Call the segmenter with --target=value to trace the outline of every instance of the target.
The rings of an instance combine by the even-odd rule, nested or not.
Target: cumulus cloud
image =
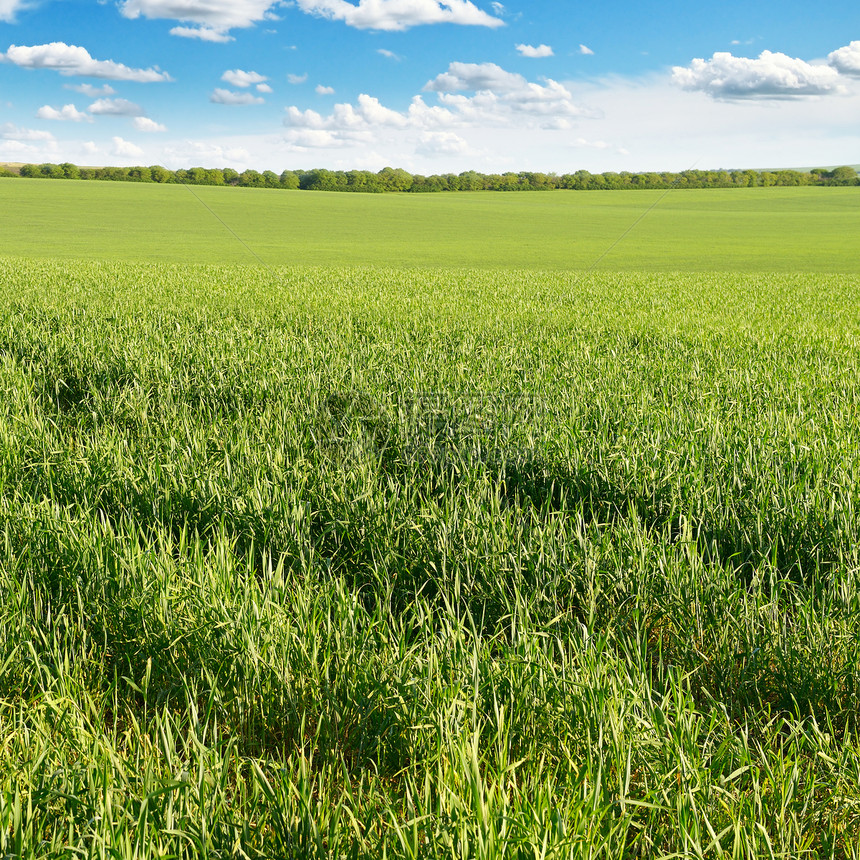
[[[178,165],[199,164],[231,166],[241,171],[249,166],[252,160],[251,154],[247,148],[240,146],[227,146],[209,141],[202,141],[186,140],[180,144],[171,146],[164,149],[165,163],[172,163]]]
[[[292,74],[288,74],[287,79],[290,84],[296,85],[301,84],[307,81],[308,77],[308,73],[302,75]]]
[[[846,46],[840,48],[830,53],[827,58],[830,65],[840,73],[853,76],[860,76],[860,41],[852,41]]]
[[[124,157],[138,158],[144,155],[144,150],[132,143],[114,135],[112,138],[112,152],[115,156]]]
[[[354,145],[364,139],[359,136],[346,134],[342,132],[335,132],[323,129],[303,128],[296,128],[289,131],[285,137],[286,142],[295,148],[304,149],[322,149],[341,148]]]
[[[249,92],[236,92],[217,87],[210,96],[210,102],[227,105],[238,105],[261,104],[265,101],[262,97],[255,96]]]
[[[145,69],[135,69],[111,60],[103,61],[94,59],[85,48],[60,42],[54,42],[47,44],[32,46],[21,46],[11,45],[5,54],[0,54],[0,58],[24,68],[38,69],[42,68],[54,70],[65,76],[77,75],[91,77],[140,82],[154,82],[171,80],[170,76],[156,67]]]
[[[534,121],[546,128],[568,128],[572,119],[587,115],[586,111],[575,103],[571,92],[563,85],[551,79],[546,79],[544,84],[531,83],[519,74],[511,73],[492,63],[476,64],[453,62],[446,71],[427,83],[423,89],[438,92],[441,104],[454,111],[463,122],[503,125],[510,124],[512,115],[518,115],[520,120]],[[475,92],[474,96],[459,95],[464,91]]]
[[[445,23],[494,27],[504,26],[504,22],[483,11],[468,0],[359,0],[357,5],[346,0],[295,0],[297,6],[304,12],[328,19],[342,21],[349,26],[359,29],[369,29],[391,31],[401,31],[420,25]]]
[[[830,94],[840,91],[839,72],[829,66],[810,64],[802,60],[766,50],[756,59],[736,57],[727,52],[716,52],[710,60],[696,58],[688,67],[673,67],[672,74],[673,82],[687,90],[698,90],[718,99],[786,99]]]
[[[271,0],[197,0],[122,0],[120,7],[121,13],[128,18],[164,19],[175,20],[196,26],[174,27],[169,33],[178,36],[216,42],[225,42],[233,39],[227,34],[230,29],[251,27],[260,21],[272,17],[271,9],[280,4]]]
[[[137,117],[143,116],[144,112],[140,106],[132,102],[122,98],[114,99],[103,98],[98,100],[89,106],[89,114],[100,115],[128,116]]]
[[[331,86],[317,85],[315,88],[315,92],[319,95],[329,95],[334,94],[335,90]]]
[[[470,153],[471,149],[466,141],[458,135],[452,132],[426,132],[420,136],[416,149],[416,154],[432,157],[462,155]]]
[[[273,90],[271,86],[265,83],[261,83],[256,85],[255,89],[259,92],[269,94],[273,92]]]
[[[522,75],[508,72],[493,63],[474,64],[470,63],[452,62],[447,70],[425,85],[424,90],[446,93],[461,91],[479,91],[506,92],[519,90],[527,84],[526,80]]]
[[[91,98],[97,98],[109,96],[115,94],[115,90],[108,84],[98,87],[85,83],[83,84],[63,84],[64,88],[80,93]]]
[[[515,47],[522,56],[529,58],[542,58],[554,56],[553,50],[551,46],[544,44],[538,46],[534,46],[526,44],[517,44]]]
[[[80,122],[85,121],[91,122],[92,118],[84,112],[78,111],[74,104],[67,104],[58,109],[48,105],[43,106],[39,108],[36,114],[38,118],[47,120],[66,121]]]
[[[0,126],[0,139],[6,140],[25,141],[33,142],[40,141],[55,141],[54,135],[47,131],[22,128],[18,127],[11,123],[6,123]]]
[[[390,109],[373,96],[361,94],[355,103],[338,103],[328,115],[292,106],[287,109],[284,124],[292,130],[287,139],[305,146],[317,145],[334,146],[361,135],[375,134],[384,129],[417,134],[422,153],[428,154],[433,147],[437,153],[447,147],[452,153],[459,144],[454,128],[486,129],[570,128],[575,118],[586,115],[585,111],[575,104],[569,89],[550,79],[538,85],[492,64],[479,65],[452,63],[447,72],[430,81],[425,89],[436,92],[439,104],[427,104],[421,95],[415,95],[406,111]],[[307,136],[304,131],[326,132]],[[464,94],[461,90],[472,90],[474,95]]]
[[[226,31],[208,27],[196,27],[178,26],[170,29],[169,33],[177,37],[195,39],[215,43],[226,43],[234,41],[234,37],[230,36]]]
[[[11,23],[15,21],[16,13],[28,7],[29,3],[24,0],[0,0],[0,20]]]
[[[165,132],[167,130],[166,126],[144,116],[138,116],[133,119],[133,125],[136,130],[147,133]]]
[[[268,80],[268,78],[254,71],[244,71],[239,69],[225,71],[221,77],[222,80],[234,86],[242,88],[247,88],[253,85],[260,84]]]

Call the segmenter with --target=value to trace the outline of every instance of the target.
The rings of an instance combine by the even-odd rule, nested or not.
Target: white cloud
[[[461,91],[478,91],[509,92],[518,90],[526,85],[526,79],[518,74],[508,72],[493,63],[474,64],[470,63],[452,62],[449,66],[448,71],[439,75],[424,86],[425,90],[447,93]]]
[[[93,120],[84,112],[78,111],[74,104],[68,104],[59,109],[46,105],[39,108],[36,114],[37,118],[48,120],[81,122],[86,121],[90,122]]]
[[[319,95],[329,95],[334,94],[335,90],[331,86],[317,85],[315,88],[315,92]]]
[[[579,46],[579,53],[583,55],[589,56],[594,55],[594,51],[585,45],[580,43]]]
[[[91,98],[98,98],[108,96],[115,94],[115,90],[110,85],[106,84],[100,87],[96,87],[90,84],[64,84],[64,88],[80,93]]]
[[[526,44],[517,44],[515,47],[522,56],[529,58],[542,58],[554,56],[553,50],[551,46],[544,44],[538,46],[534,46]]]
[[[142,116],[138,116],[133,119],[133,125],[136,130],[147,133],[165,132],[168,129],[164,125],[156,122],[148,117]]]
[[[843,74],[854,76],[860,76],[860,41],[852,41],[846,46],[840,48],[830,53],[827,58],[830,65]]]
[[[306,82],[308,78],[308,74],[306,73],[302,75],[292,74],[288,74],[287,79],[290,84],[296,85],[301,84]]]
[[[377,53],[384,57],[397,61],[399,61],[402,59],[399,55],[394,52],[384,48],[379,48],[381,49],[377,49]]]
[[[342,134],[322,129],[301,128],[290,130],[285,137],[286,142],[293,147],[300,149],[320,149],[341,148],[354,145],[357,141],[355,137],[346,136]]]
[[[11,123],[6,123],[0,126],[0,139],[22,141],[55,141],[54,135],[47,131],[22,128],[18,127]]]
[[[235,92],[220,88],[216,88],[210,96],[210,102],[227,105],[238,105],[261,104],[265,101],[262,97],[255,96],[249,92]]]
[[[121,13],[128,18],[168,19],[195,25],[191,27],[175,27],[169,32],[173,35],[215,42],[225,42],[233,39],[228,34],[229,29],[250,27],[262,20],[274,17],[270,10],[280,4],[271,0],[122,0],[120,7]]]
[[[0,21],[5,21],[11,23],[15,21],[16,12],[27,8],[30,4],[24,0],[0,0]]]
[[[257,84],[255,88],[258,92],[270,94],[274,91],[271,86],[265,83]]]
[[[402,31],[418,25],[445,23],[494,27],[503,26],[504,22],[484,12],[468,0],[359,0],[358,5],[342,0],[295,0],[296,4],[302,11],[332,20],[338,20],[358,29],[370,29],[390,31]]]
[[[109,60],[105,61],[95,60],[85,48],[67,44],[63,42],[55,42],[47,44],[32,46],[21,46],[11,45],[5,55],[0,53],[0,58],[25,68],[42,68],[54,70],[65,76],[76,75],[108,79],[143,82],[170,81],[170,76],[154,67],[147,69],[134,69],[122,64]]]
[[[242,88],[247,88],[253,85],[262,83],[268,80],[268,78],[254,71],[244,71],[239,69],[225,71],[221,77],[222,80],[234,86]]]
[[[111,140],[113,145],[112,150],[113,155],[125,158],[138,158],[144,155],[144,150],[132,143],[114,135]]]
[[[0,156],[6,161],[25,161],[38,163],[49,160],[54,160],[54,156],[60,150],[56,140],[50,140],[31,142],[15,139],[5,139],[0,135]]]
[[[836,69],[823,65],[812,65],[802,60],[765,50],[757,59],[735,57],[729,52],[716,52],[710,60],[697,58],[687,67],[673,67],[672,76],[675,83],[687,90],[698,90],[718,99],[786,99],[835,93],[841,90]]]
[[[232,167],[240,171],[252,166],[252,156],[249,150],[243,146],[226,146],[221,142],[187,140],[183,142],[163,149],[164,164],[175,168],[186,167],[190,164],[200,164],[210,166],[219,166]],[[255,162],[258,166],[263,159]]]
[[[362,93],[355,103],[339,103],[326,115],[292,106],[287,108],[284,124],[291,129],[286,138],[289,143],[301,146],[342,146],[351,141],[388,132],[410,133],[420,155],[463,153],[461,141],[465,139],[454,130],[502,128],[507,133],[514,129],[543,129],[548,131],[571,128],[575,118],[590,115],[574,102],[571,92],[563,85],[551,80],[541,84],[531,83],[521,76],[512,74],[492,64],[477,65],[452,63],[447,72],[430,82],[426,88],[437,91],[438,104],[427,104],[421,95],[414,96],[407,110],[399,111],[385,106],[375,97]],[[472,95],[439,90],[479,89]]]
[[[537,122],[544,128],[569,128],[571,119],[588,115],[588,112],[574,102],[572,93],[563,85],[551,79],[546,79],[543,85],[529,82],[521,75],[508,72],[494,63],[474,64],[452,62],[445,73],[428,82],[423,89],[438,92],[441,104],[454,111],[462,122],[505,126],[510,124],[514,115],[518,117],[517,121]],[[473,91],[476,95],[469,97],[458,94],[462,91]]]
[[[452,132],[426,132],[420,136],[416,149],[417,154],[429,157],[436,157],[469,154],[472,150],[466,140]]]
[[[506,10],[505,6],[497,0],[493,0],[495,1],[490,4],[497,16],[501,16],[505,14]]]
[[[226,31],[208,27],[194,27],[178,26],[170,29],[169,33],[177,37],[195,39],[215,43],[226,43],[234,41],[234,37],[230,36]]]
[[[700,91],[684,91],[668,74],[636,79],[615,77],[599,81],[578,83],[577,94],[584,102],[601,106],[601,114],[582,126],[583,141],[574,141],[576,166],[594,171],[613,170],[683,170],[694,166],[703,169],[798,167],[857,163],[856,152],[860,151],[860,130],[855,119],[860,115],[860,87],[840,98],[840,110],[835,110],[831,99],[714,99]],[[565,162],[561,156],[556,164]]]
[[[89,113],[97,115],[107,115],[124,116],[141,117],[144,113],[143,109],[138,105],[125,99],[110,99],[104,98],[98,100],[89,106]]]

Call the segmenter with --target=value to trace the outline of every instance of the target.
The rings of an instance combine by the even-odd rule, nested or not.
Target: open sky
[[[698,3],[604,0],[600,3],[519,0],[125,0],[0,0],[0,161],[252,168],[259,170],[314,167],[379,169],[388,165],[420,173],[523,170],[552,172],[833,166],[860,163],[860,4],[855,0],[832,0],[823,6],[797,0],[708,0]]]

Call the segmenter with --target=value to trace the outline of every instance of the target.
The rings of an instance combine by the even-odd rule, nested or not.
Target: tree
[[[149,168],[151,181],[159,183],[166,183],[171,181],[173,175],[167,169],[159,165],[154,165]]]
[[[248,168],[239,175],[239,184],[244,187],[265,187],[265,181],[262,175],[257,171]]]
[[[845,186],[858,185],[858,175],[856,169],[850,166],[841,166],[834,169],[831,173],[831,184]]]
[[[411,174],[402,169],[394,169],[390,167],[385,167],[377,175],[384,190],[389,191],[409,191],[412,185],[413,179]]]
[[[280,187],[291,190],[299,188],[299,177],[294,171],[284,170],[279,178]]]
[[[129,168],[128,176],[131,181],[144,182],[152,182],[152,176],[150,168],[141,166],[137,166],[135,167]]]
[[[483,190],[485,186],[484,177],[479,174],[475,171],[466,171],[459,174],[459,189],[465,191],[474,191]]]

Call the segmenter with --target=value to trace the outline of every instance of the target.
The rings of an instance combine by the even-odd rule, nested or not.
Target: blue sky
[[[467,170],[620,171],[831,166],[860,163],[860,7],[855,0],[833,0],[825,5],[795,2],[648,3],[619,0],[592,3],[459,0],[101,0],[0,0],[0,161],[70,161],[80,164],[163,164],[168,167],[213,166],[280,170],[312,167],[380,169],[388,164],[424,174]]]

